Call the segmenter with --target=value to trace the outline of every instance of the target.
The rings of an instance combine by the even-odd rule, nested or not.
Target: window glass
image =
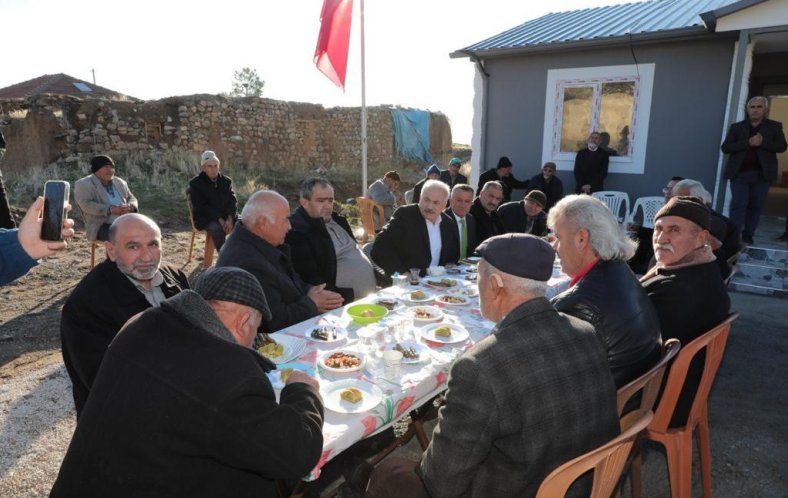
[[[634,104],[635,82],[631,81],[601,83],[599,118],[599,130],[602,134],[602,146],[613,150],[620,156],[629,156],[631,152],[630,145]],[[609,136],[609,144],[605,143]]]
[[[590,86],[584,87],[564,87],[561,127],[560,152],[575,152],[581,149],[586,143],[591,124],[594,88]]]

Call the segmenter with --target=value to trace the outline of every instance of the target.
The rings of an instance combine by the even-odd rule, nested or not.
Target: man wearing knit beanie
[[[191,179],[189,183],[189,192],[194,224],[197,229],[206,230],[218,251],[223,246],[227,234],[231,232],[237,219],[237,199],[232,186],[232,179],[220,173],[220,160],[214,151],[206,150],[201,154],[201,173]]]
[[[682,347],[719,324],[729,313],[730,301],[709,242],[710,212],[700,198],[679,196],[671,198],[658,212],[655,218],[653,243],[657,264],[642,278],[641,282],[657,312],[663,341],[672,337],[681,340]],[[691,364],[671,422],[671,427],[683,426],[694,398],[703,368],[703,358],[696,357]]]
[[[414,187],[412,200],[411,203],[418,204],[419,202],[422,189],[426,181],[431,180],[439,180],[440,178],[441,170],[437,164],[433,164],[427,169],[425,178],[416,183]]]
[[[84,219],[86,235],[89,241],[108,240],[109,227],[115,219],[124,214],[138,212],[138,202],[124,180],[115,176],[115,164],[111,157],[104,155],[99,155],[92,158],[90,162],[91,174],[77,181],[74,190],[74,198],[79,207]]]

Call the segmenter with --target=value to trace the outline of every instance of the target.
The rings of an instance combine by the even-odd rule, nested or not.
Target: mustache
[[[656,251],[663,250],[668,251],[675,254],[675,250],[672,244],[654,244],[654,250]]]
[[[424,212],[427,213],[432,214],[436,212],[436,210],[430,207],[428,207],[424,209]]]

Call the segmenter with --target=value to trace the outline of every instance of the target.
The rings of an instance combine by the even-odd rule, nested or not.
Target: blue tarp
[[[408,159],[415,160],[421,160],[429,164],[434,162],[429,152],[430,147],[429,132],[430,115],[428,111],[414,110],[391,109],[396,150],[402,156]]]

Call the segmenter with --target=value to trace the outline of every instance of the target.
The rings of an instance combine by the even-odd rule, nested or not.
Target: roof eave
[[[703,26],[693,26],[691,27],[672,30],[619,36],[562,42],[545,43],[541,44],[507,48],[484,50],[477,50],[461,49],[449,54],[450,58],[458,58],[476,56],[480,58],[493,58],[524,54],[548,53],[562,50],[587,49],[620,45],[627,45],[631,43],[650,43],[662,41],[676,41],[686,39],[694,39],[711,38],[716,36]]]

